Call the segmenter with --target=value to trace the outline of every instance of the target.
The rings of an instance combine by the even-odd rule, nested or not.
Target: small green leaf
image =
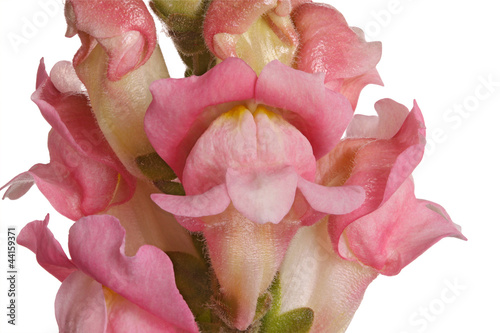
[[[270,333],[307,333],[312,326],[314,318],[314,313],[312,309],[305,307],[292,310],[280,315],[273,320],[272,320],[270,324],[265,332]]]

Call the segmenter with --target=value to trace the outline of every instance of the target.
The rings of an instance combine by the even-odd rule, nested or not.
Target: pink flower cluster
[[[368,84],[383,84],[375,67],[381,56],[381,43],[365,41],[362,30],[350,27],[334,7],[305,0],[229,0],[197,1],[153,0],[151,6],[171,34],[191,77],[170,79],[157,42],[154,20],[143,1],[66,0],[67,37],[78,35],[82,43],[72,62],[58,62],[47,76],[42,60],[37,78],[37,88],[32,98],[52,127],[49,136],[50,163],[35,165],[6,184],[5,198],[18,199],[35,183],[57,211],[75,222],[69,233],[70,260],[47,227],[49,218],[28,224],[19,235],[19,243],[35,252],[39,264],[63,283],[56,297],[56,318],[61,332],[201,332],[228,330],[271,332],[294,329],[301,332],[345,332],[369,284],[378,274],[395,275],[441,238],[450,236],[465,239],[441,205],[415,198],[412,172],[423,157],[425,142],[424,117],[415,102],[412,110],[387,98],[376,103],[377,116],[353,115],[361,90]],[[328,255],[299,276],[298,268],[313,257],[319,244],[326,244]]]

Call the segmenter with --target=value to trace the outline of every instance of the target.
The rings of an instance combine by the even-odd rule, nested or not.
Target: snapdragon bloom
[[[260,0],[242,1],[213,0],[209,6],[204,23],[204,35],[207,46],[214,55],[221,60],[231,57],[241,57],[259,73],[266,64],[275,59],[294,68],[311,73],[325,73],[325,84],[332,90],[340,92],[349,99],[353,108],[355,108],[362,88],[368,84],[383,84],[375,67],[381,56],[381,42],[366,42],[361,28],[349,27],[341,13],[329,5],[312,2],[308,0],[276,0],[270,1]]]
[[[158,153],[174,170],[184,187],[187,196],[156,194],[151,197],[162,208],[178,216],[179,222],[191,231],[202,231],[207,241],[211,261],[237,328],[244,329],[250,324],[253,317],[258,296],[268,288],[279,266],[289,243],[302,221],[311,224],[317,221],[312,216],[349,213],[364,201],[364,193],[356,186],[326,187],[315,184],[316,160],[332,150],[339,140],[352,115],[352,108],[344,96],[325,88],[323,75],[300,72],[275,61],[266,66],[258,78],[254,71],[240,59],[229,58],[202,76],[178,80],[169,79],[157,81],[151,86],[153,100],[146,115],[145,124],[148,137]]]
[[[125,255],[124,246],[125,231],[116,218],[106,215],[83,217],[70,228],[68,245],[72,259],[68,259],[62,248],[48,228],[48,216],[42,221],[35,221],[27,225],[18,235],[18,242],[34,252],[40,265],[62,282],[55,303],[56,319],[61,332],[125,332],[136,331],[159,332],[199,332],[192,313],[176,287],[172,263],[167,255],[158,248],[148,245],[143,245],[133,257]]]

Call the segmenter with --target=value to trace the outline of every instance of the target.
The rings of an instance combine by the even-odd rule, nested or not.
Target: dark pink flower
[[[116,218],[106,215],[83,217],[74,224],[70,230],[68,243],[71,259],[68,259],[62,248],[48,228],[48,217],[43,221],[35,221],[27,225],[18,236],[18,242],[34,252],[40,265],[62,282],[55,303],[56,317],[60,332],[199,332],[193,316],[176,286],[172,263],[167,255],[158,248],[148,245],[143,245],[132,258],[124,254],[124,241],[125,231]]]

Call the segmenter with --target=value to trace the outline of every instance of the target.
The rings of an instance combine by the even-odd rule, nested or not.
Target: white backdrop
[[[350,25],[362,27],[370,40],[380,40],[383,44],[383,56],[378,68],[386,87],[370,86],[364,90],[356,112],[372,114],[374,101],[388,97],[411,107],[413,99],[417,100],[424,114],[428,130],[428,149],[423,161],[414,174],[417,196],[443,205],[468,238],[468,242],[451,239],[444,239],[394,277],[380,277],[369,287],[364,300],[347,333],[382,332],[387,333],[500,332],[498,317],[500,312],[500,274],[498,268],[500,221],[496,210],[500,197],[498,190],[500,164],[498,156],[500,113],[500,50],[498,34],[500,27],[496,2],[489,0],[468,1],[464,0],[337,0],[328,2],[342,11]],[[49,127],[29,98],[35,87],[35,76],[40,57],[45,57],[48,70],[59,60],[70,60],[80,44],[78,38],[68,39],[64,37],[65,29],[62,0],[0,0],[0,183],[4,184],[16,175],[35,164],[49,162],[46,140]],[[16,201],[0,201],[0,331],[14,333],[57,332],[53,304],[60,283],[38,266],[33,253],[19,246],[17,250],[18,281],[17,323],[15,327],[7,324],[7,275],[6,232],[8,226],[17,226],[17,234],[26,223],[51,214],[50,227],[65,248],[71,222],[54,211],[34,186],[25,197]],[[183,69],[166,38],[162,35],[163,50],[172,77],[182,77]]]

